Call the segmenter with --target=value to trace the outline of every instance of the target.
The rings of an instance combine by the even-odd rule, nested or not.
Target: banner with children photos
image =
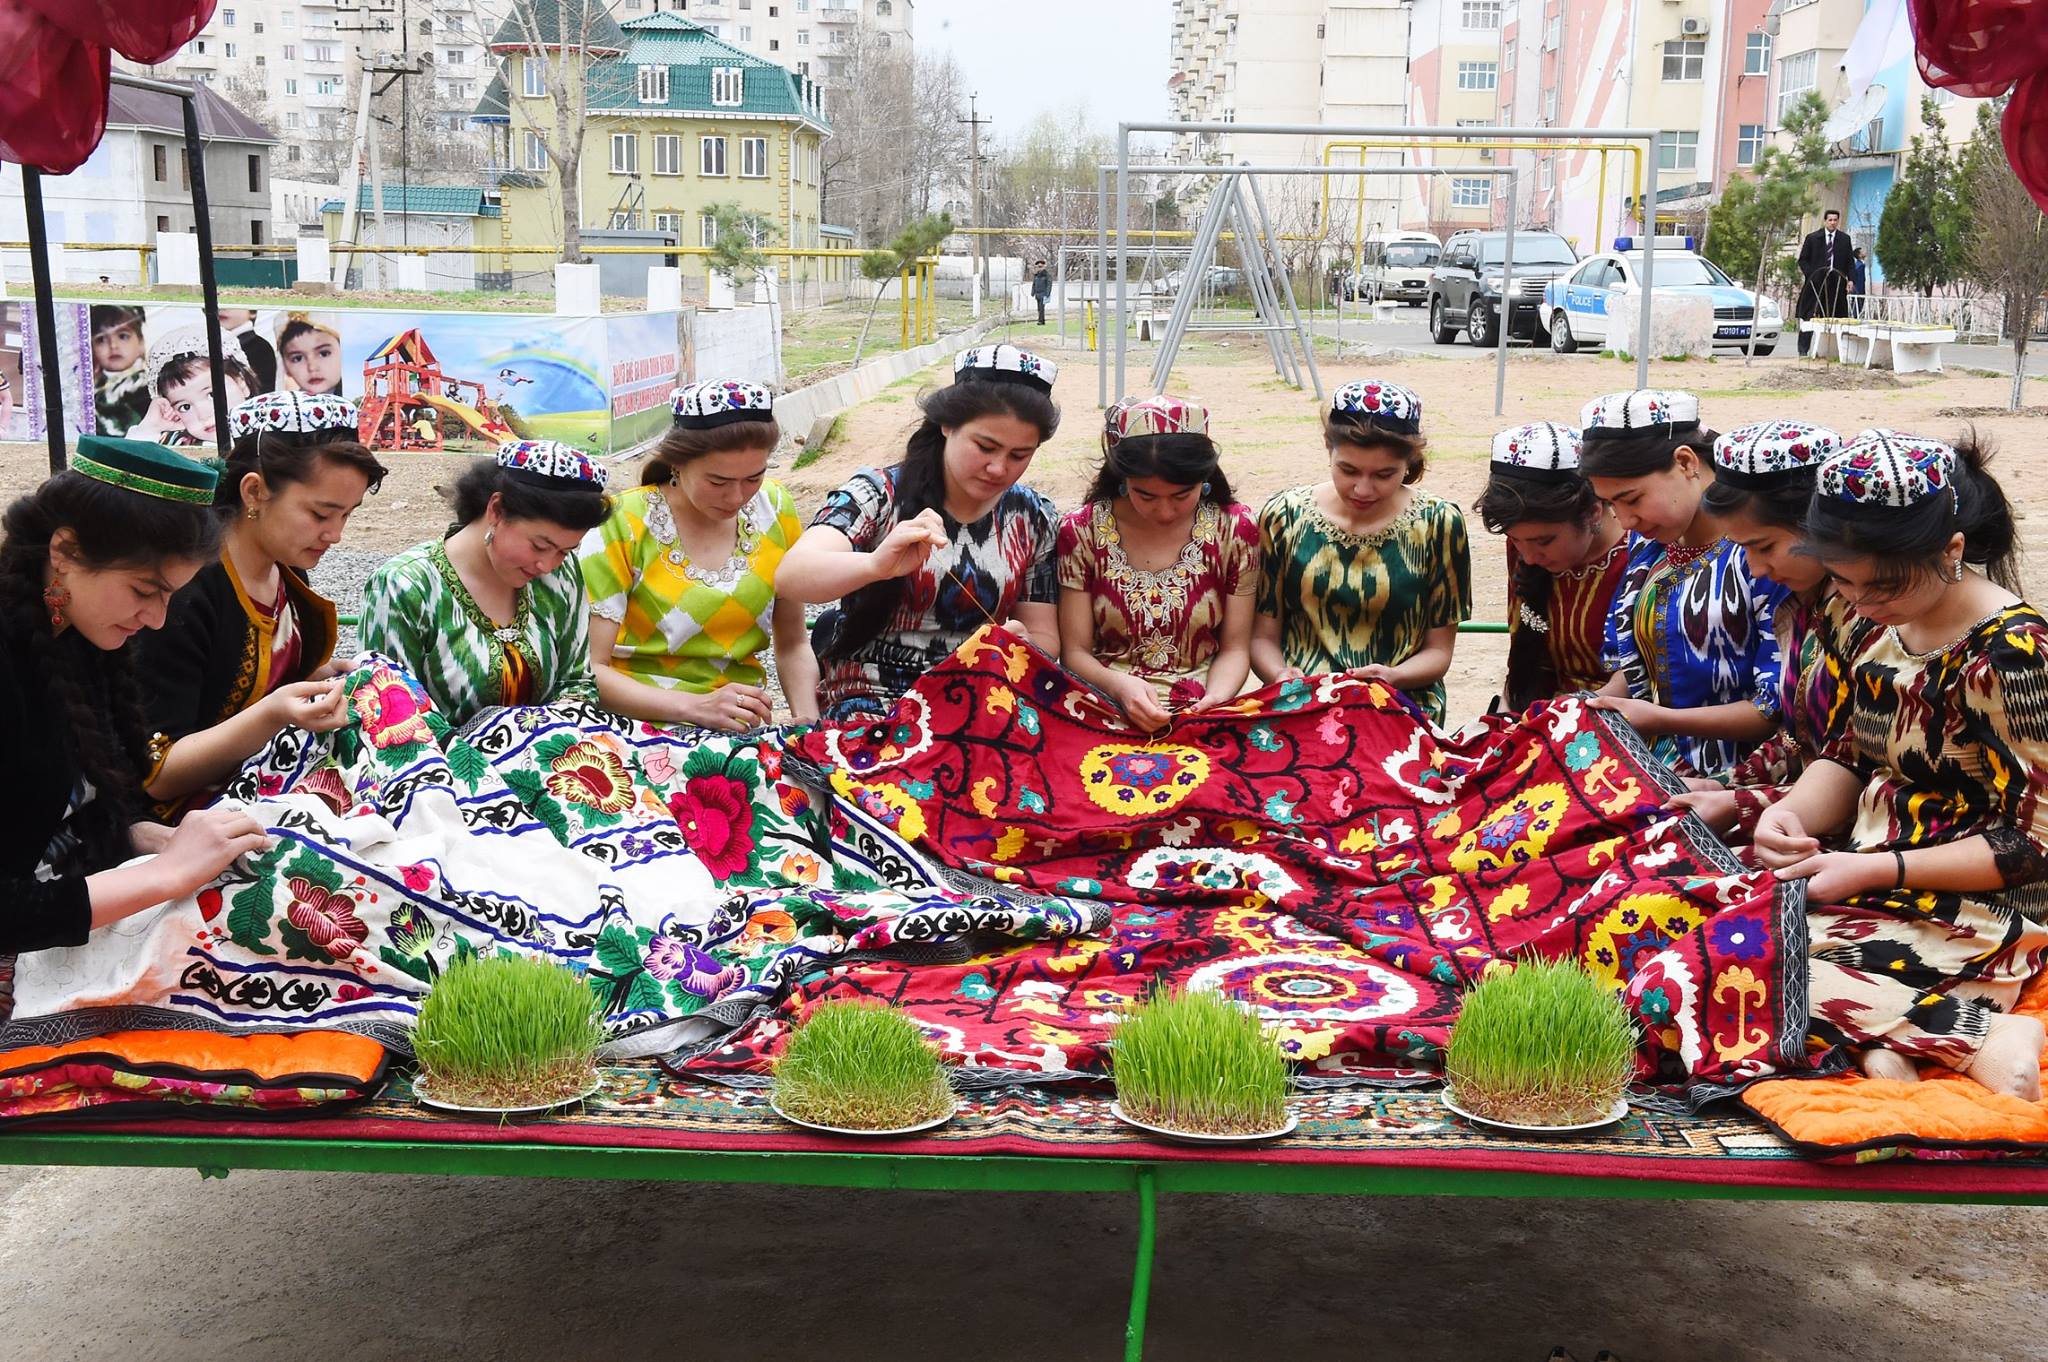
[[[0,441],[31,442],[44,440],[48,429],[41,352],[34,305],[25,302],[0,302]],[[92,419],[91,384],[81,365],[87,344],[83,311],[60,307],[56,310],[61,390],[68,413],[65,428],[77,429]]]
[[[555,439],[603,456],[629,450],[658,436],[667,425],[667,395],[687,374],[678,340],[684,313],[626,314],[601,318],[565,318],[508,313],[420,313],[362,309],[285,309],[220,308],[226,394],[230,408],[255,393],[284,390],[337,394],[359,404],[364,441],[381,452],[484,452],[509,439]],[[213,447],[216,427],[203,311],[195,307],[136,302],[62,305],[59,322],[76,330],[67,347],[90,358],[90,429],[175,446]]]

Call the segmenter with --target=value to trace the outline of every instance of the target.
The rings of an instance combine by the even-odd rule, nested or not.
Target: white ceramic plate
[[[934,1129],[949,1122],[959,1109],[957,1100],[943,1115],[927,1121],[909,1126],[886,1129],[861,1129],[837,1127],[800,1119],[785,1111],[771,1100],[771,1108],[784,1120],[794,1125],[819,1132],[854,1137],[882,1138],[911,1135]]]
[[[576,1094],[543,1104],[513,1107],[490,1107],[466,1106],[433,1098],[424,1077],[416,1077],[413,1086],[415,1098],[424,1107],[453,1114],[478,1115],[497,1117],[537,1114],[551,1111],[583,1101],[598,1092],[602,1086],[602,1078],[594,1074],[586,1088]]]
[[[1294,1131],[1298,1124],[1298,1117],[1291,1111],[1281,1126],[1271,1130],[1246,1134],[1223,1134],[1180,1131],[1155,1125],[1133,1117],[1113,1101],[1110,1110],[1117,1119],[1133,1127],[1174,1142],[1208,1145],[1228,1145],[1256,1143],[1280,1138]]]
[[[1452,1089],[1446,1086],[1440,1093],[1440,1100],[1449,1110],[1473,1123],[1494,1128],[1525,1132],[1550,1134],[1594,1130],[1609,1126],[1627,1116],[1629,1108],[1626,1096],[1619,1098],[1607,1115],[1589,1122],[1557,1126],[1520,1124],[1491,1119],[1475,1114],[1459,1104]]]

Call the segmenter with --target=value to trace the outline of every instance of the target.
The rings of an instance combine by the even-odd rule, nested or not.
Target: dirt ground
[[[7,1362],[302,1357],[497,1359],[1051,1359],[1118,1356],[1136,1213],[1128,1199],[241,1172],[220,1184],[185,1171],[0,1168],[0,1306]],[[1830,1206],[1784,1202],[1546,1201],[1217,1197],[1165,1201],[1149,1357],[1182,1360],[1306,1357],[1541,1362],[1560,1343],[1585,1362],[1607,1347],[1625,1362],[1827,1362],[1914,1357],[2048,1362],[2039,1248],[2048,1214],[2037,1208]],[[1490,365],[1470,357],[1324,366],[1327,385],[1371,371],[1420,391],[1434,448],[1426,487],[1469,507],[1496,427],[1531,418],[1573,419],[1586,398],[1632,384],[1632,369],[1609,360],[1516,353],[1505,416],[1492,415]],[[1698,391],[1715,427],[1789,414],[1852,432],[1873,423],[1948,435],[1937,409],[1999,406],[2005,380],[1954,376],[1884,382],[1841,371],[1724,362],[1654,367],[1653,382]],[[1275,381],[1248,344],[1204,339],[1175,374],[1173,390],[1205,401],[1245,501],[1321,476],[1314,402]],[[785,478],[807,508],[856,466],[894,459],[931,370],[853,411],[829,453]],[[464,460],[409,456],[353,525],[347,549],[388,553],[439,532],[447,512],[434,492]],[[1031,480],[1066,506],[1074,503],[1096,459],[1093,356],[1051,351],[1064,365],[1065,429],[1041,454]],[[2048,427],[1996,416],[1981,423],[2004,443],[2001,472],[2022,503],[2048,468]],[[1501,673],[1503,640],[1466,637],[1453,676],[1453,715],[1477,712]],[[1474,528],[1476,617],[1504,617],[1500,546]],[[24,491],[42,475],[41,447],[0,445],[0,493]],[[2038,522],[2029,521],[2031,595],[2048,600]]]

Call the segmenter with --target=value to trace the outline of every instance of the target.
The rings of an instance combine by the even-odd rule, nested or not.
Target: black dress
[[[0,619],[0,751],[6,754],[4,779],[0,779],[0,956],[85,942],[92,918],[85,876],[103,867],[87,864],[91,858],[73,826],[75,813],[92,797],[72,750],[65,708],[36,664],[26,631],[19,622]],[[75,672],[104,686],[102,667],[83,657]],[[56,640],[57,648],[98,651],[72,632]]]

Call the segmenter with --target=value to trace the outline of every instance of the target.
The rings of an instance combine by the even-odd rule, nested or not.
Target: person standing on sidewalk
[[[1807,235],[1802,244],[1797,261],[1803,284],[1797,307],[1797,317],[1802,323],[1813,318],[1839,318],[1847,315],[1847,295],[1854,268],[1854,247],[1849,234],[1840,227],[1841,213],[1830,208],[1823,214],[1823,226]],[[1802,355],[1808,354],[1812,335],[1802,326],[1799,333],[1798,351]]]
[[[1042,326],[1046,324],[1046,305],[1052,291],[1052,280],[1047,268],[1047,262],[1042,259],[1035,262],[1035,271],[1031,283],[1031,292],[1037,306],[1038,324]]]

